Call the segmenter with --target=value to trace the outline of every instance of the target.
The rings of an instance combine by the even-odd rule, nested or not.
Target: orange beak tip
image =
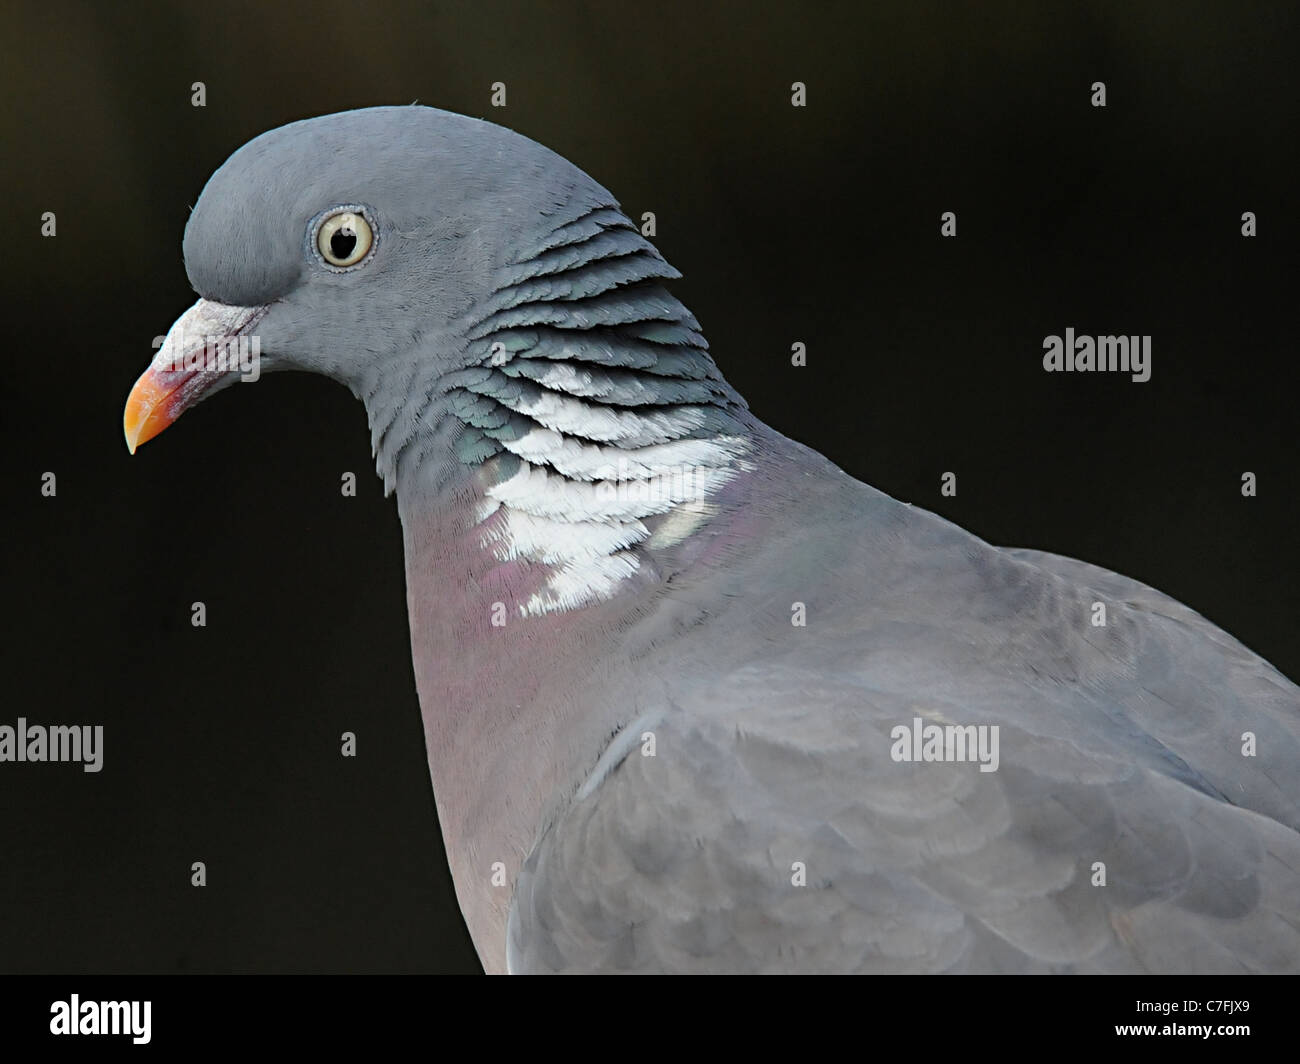
[[[137,380],[128,397],[123,417],[124,436],[129,453],[133,455],[139,445],[153,438],[169,425],[172,419],[166,416],[168,392],[153,370],[149,369]]]

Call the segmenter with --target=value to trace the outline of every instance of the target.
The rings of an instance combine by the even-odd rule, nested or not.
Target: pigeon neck
[[[512,614],[525,617],[570,612],[658,582],[657,553],[676,547],[718,513],[717,493],[745,468],[752,444],[746,405],[718,373],[693,315],[664,288],[678,274],[611,203],[597,203],[561,219],[496,273],[480,309],[439,339],[442,359],[419,349],[362,392],[370,415],[377,463],[387,489],[406,499],[437,500],[434,509],[458,516],[447,533],[505,581],[503,602]],[[461,351],[455,371],[439,372],[448,348]]]
[[[760,482],[751,465],[763,460],[773,441],[717,371],[694,317],[663,286],[677,274],[610,203],[558,223],[499,273],[479,314],[453,327],[360,389],[370,415],[377,465],[389,491],[396,490],[403,524],[412,646],[433,785],[462,908],[488,968],[499,971],[509,891],[479,888],[484,862],[502,861],[512,879],[552,804],[570,794],[574,776],[591,767],[633,692],[612,693],[595,673],[614,640],[659,647],[672,633],[640,627],[674,582],[689,585],[737,546],[749,496]],[[700,618],[682,614],[683,630]],[[579,684],[601,688],[581,697]]]
[[[620,687],[608,671],[610,661],[660,650],[674,638],[690,639],[708,612],[670,599],[670,588],[703,585],[718,560],[743,548],[754,509],[748,496],[762,489],[764,477],[743,467],[766,460],[761,426],[749,421],[752,432],[723,437],[685,437],[648,445],[704,470],[695,480],[654,477],[664,467],[643,450],[620,481],[589,481],[561,471],[573,443],[580,458],[593,446],[557,433],[551,462],[525,460],[508,450],[477,465],[427,461],[400,468],[397,491],[404,536],[412,654],[435,798],[462,909],[487,970],[504,971],[504,931],[511,891],[488,886],[483,869],[502,862],[506,883],[513,882],[541,827],[597,762],[603,745],[644,694]],[[666,600],[671,623],[654,620]]]

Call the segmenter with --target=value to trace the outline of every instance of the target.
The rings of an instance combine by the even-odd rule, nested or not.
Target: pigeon
[[[184,230],[184,263],[199,301],[178,319],[128,397],[123,426],[130,451],[224,386],[281,368],[319,372],[347,386],[366,406],[377,472],[401,513],[412,656],[436,806],[460,908],[488,973],[992,973],[1293,972],[1300,969],[1300,690],[1272,666],[1188,607],[1137,581],[1051,552],[995,547],[934,514],[888,497],[759,421],[718,370],[697,321],[669,289],[678,274],[600,184],[550,149],[496,124],[423,106],[369,108],[312,118],[269,131],[240,148],[208,180]]]

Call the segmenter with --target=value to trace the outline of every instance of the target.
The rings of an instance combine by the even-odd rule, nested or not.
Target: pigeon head
[[[141,377],[128,402],[124,425],[130,450],[159,433],[196,402],[240,379],[252,380],[265,370],[296,369],[319,372],[342,382],[377,408],[393,409],[385,390],[410,387],[412,374],[431,379],[485,357],[470,335],[501,303],[500,292],[531,273],[526,266],[567,223],[617,206],[608,192],[567,160],[521,135],[490,123],[427,107],[413,106],[357,110],[300,121],[265,133],[237,150],[211,177],[192,212],[184,236],[185,267],[200,301],[174,324],[151,368]]]
[[[200,300],[178,319],[128,398],[123,425],[130,450],[159,433],[195,403],[236,381],[259,379],[262,371],[289,368],[321,373],[346,384],[366,405],[377,468],[388,490],[414,511],[431,501],[479,499],[461,518],[466,526],[489,521],[476,535],[516,572],[525,613],[568,608],[608,596],[631,574],[657,571],[640,552],[672,550],[719,510],[714,495],[741,470],[749,429],[743,401],[719,375],[693,316],[664,286],[679,275],[620,210],[607,191],[568,161],[522,136],[482,121],[419,106],[360,110],[298,122],[262,135],[236,152],[210,179],[193,211],[184,236],[185,265]]]

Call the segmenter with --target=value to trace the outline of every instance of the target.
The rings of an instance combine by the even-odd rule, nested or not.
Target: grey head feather
[[[694,316],[663,286],[680,275],[625,217],[611,193],[567,160],[524,136],[483,121],[426,107],[383,107],[313,118],[272,130],[241,147],[210,179],[190,218],[183,241],[187,271],[197,293],[219,303],[270,307],[259,327],[266,370],[296,368],[325,374],[347,385],[367,405],[377,466],[389,493],[397,486],[401,465],[429,457],[431,435],[462,464],[478,465],[500,452],[499,436],[526,433],[533,422],[519,409],[521,390],[534,393],[556,379],[548,363],[574,363],[581,371],[567,378],[576,402],[711,410],[692,430],[740,431],[732,416],[745,407],[716,370]],[[377,251],[364,267],[343,271],[319,268],[308,238],[314,219],[341,205],[362,205],[375,233]]]

